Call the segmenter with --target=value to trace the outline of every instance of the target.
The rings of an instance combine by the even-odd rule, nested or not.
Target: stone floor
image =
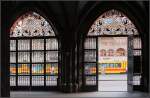
[[[99,80],[98,84],[99,82],[98,87],[99,89],[97,90],[102,91],[127,91],[127,74],[108,74],[110,75],[102,74],[104,75],[99,75]]]
[[[145,98],[150,98],[149,94],[147,93],[137,92],[133,92],[131,93],[127,92],[127,75],[123,74],[121,75],[100,75],[99,78],[100,82],[99,80],[99,91],[97,92],[87,92],[73,93],[67,94],[69,93],[53,92],[43,92],[39,91],[41,92],[29,91],[12,91],[11,94],[11,98],[79,98],[83,97],[88,98],[88,97],[92,98],[95,97],[102,98],[106,97],[113,98],[142,98],[140,97]]]
[[[96,97],[101,98],[107,97],[112,98],[119,98],[117,97],[122,98],[150,98],[149,94],[147,93],[135,92],[131,93],[125,92],[90,92],[74,93],[69,94],[57,92],[35,92],[31,91],[33,92],[16,91],[15,92],[11,92],[11,98],[82,98],[80,97],[84,98],[82,97],[86,98],[90,98],[88,97],[92,98]]]

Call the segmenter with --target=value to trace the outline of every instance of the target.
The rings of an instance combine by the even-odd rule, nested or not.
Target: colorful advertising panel
[[[32,64],[32,74],[35,75],[40,75],[38,74],[43,75],[44,73],[44,64]]]
[[[10,75],[16,75],[16,64],[10,64]]]
[[[98,40],[98,61],[99,69],[99,73],[126,73],[127,69],[127,37],[99,37]]]
[[[48,63],[50,64],[46,64],[46,74],[49,75],[58,75],[58,63]]]
[[[18,75],[30,75],[30,64],[18,64]]]

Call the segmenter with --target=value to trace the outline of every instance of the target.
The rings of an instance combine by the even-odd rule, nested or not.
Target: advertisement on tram
[[[109,74],[114,73],[112,74],[121,73],[126,73],[127,71],[127,37],[99,37],[98,40],[98,59],[99,73],[104,73]]]

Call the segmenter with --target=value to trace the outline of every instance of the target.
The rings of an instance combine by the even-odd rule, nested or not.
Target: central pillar
[[[79,91],[78,90],[77,75],[77,61],[75,55],[76,57],[75,52],[75,46],[74,48],[75,44],[74,46],[72,42],[72,44],[68,44],[70,43],[68,42],[61,41],[61,50],[60,48],[61,56],[60,67],[59,76],[60,74],[58,81],[60,91],[68,93],[75,92]]]

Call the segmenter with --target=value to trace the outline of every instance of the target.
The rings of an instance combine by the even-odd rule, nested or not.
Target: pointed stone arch
[[[90,28],[88,32],[87,36],[91,36],[106,35],[129,35],[134,34],[132,35],[137,35],[139,34],[138,31],[135,26],[127,16],[123,13],[117,10],[113,9],[105,12],[96,19]]]

